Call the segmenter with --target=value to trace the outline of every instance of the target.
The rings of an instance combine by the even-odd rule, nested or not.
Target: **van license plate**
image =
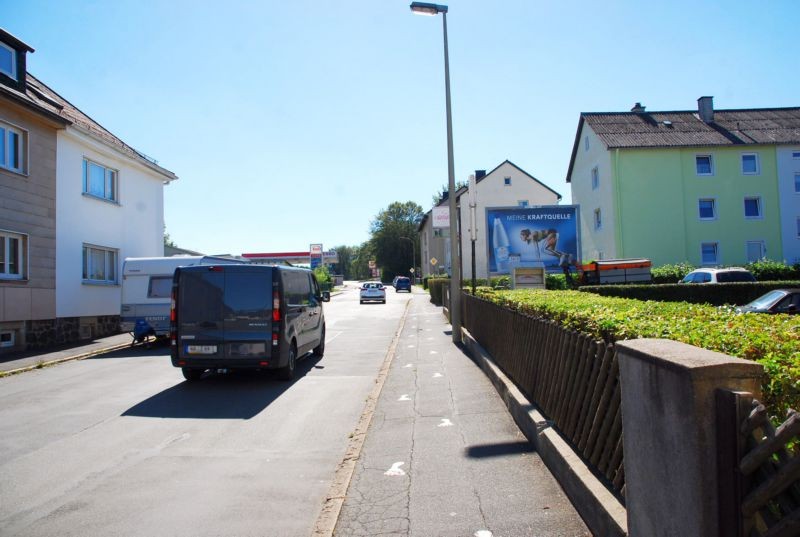
[[[187,354],[216,354],[217,350],[217,345],[187,345],[186,350]]]

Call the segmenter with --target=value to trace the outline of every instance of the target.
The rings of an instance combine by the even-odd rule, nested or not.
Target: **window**
[[[701,261],[703,265],[714,265],[718,264],[718,242],[711,242],[709,243],[701,243]]]
[[[83,163],[83,193],[92,196],[116,202],[118,201],[117,190],[117,171],[106,167],[84,158]]]
[[[746,241],[746,253],[748,262],[756,262],[762,259],[766,256],[766,252],[765,245],[764,241]]]
[[[3,43],[0,43],[0,72],[16,80],[17,78],[16,50]]]
[[[511,177],[504,177],[504,185],[506,186],[510,186],[511,184]]]
[[[584,139],[584,150],[587,151],[588,151],[590,146],[589,139],[588,135],[586,135]]]
[[[95,283],[116,284],[117,280],[116,276],[117,272],[117,250],[103,247],[83,245],[83,281],[89,283]]]
[[[20,173],[26,173],[26,159],[27,133],[13,126],[0,121],[0,167]]]
[[[173,280],[172,276],[151,276],[149,281],[147,298],[170,298],[171,296],[172,286]]]
[[[518,200],[518,206],[524,208],[525,208],[529,207],[529,203],[528,200]]]
[[[760,173],[759,166],[758,155],[754,153],[741,154],[741,164],[742,174],[747,175],[757,175]]]
[[[594,229],[599,230],[602,226],[602,221],[601,210],[602,209],[598,208],[594,210]]]
[[[794,178],[794,189],[795,193],[800,193],[800,173],[795,173]]]
[[[792,158],[795,159],[800,159],[800,151],[793,151],[792,154]]]
[[[695,159],[696,161],[696,171],[697,175],[713,175],[713,160],[711,155],[696,155]]]
[[[797,218],[796,221],[797,234],[797,238],[800,239],[800,218]]]
[[[716,208],[714,199],[700,199],[698,204],[699,210],[699,218],[702,220],[711,220],[716,219]]]
[[[762,218],[762,214],[761,201],[760,197],[746,197],[744,200],[744,212],[745,218],[752,219],[758,219]]]
[[[27,240],[27,235],[4,231],[0,231],[0,279],[24,279],[27,269],[26,262]]]
[[[598,167],[594,167],[591,172],[591,181],[592,189],[595,190],[598,188],[599,184],[599,172]]]

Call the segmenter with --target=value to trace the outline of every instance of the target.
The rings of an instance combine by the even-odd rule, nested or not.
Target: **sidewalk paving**
[[[13,353],[6,356],[0,356],[0,373],[16,373],[61,362],[80,359],[130,346],[133,340],[130,333],[122,333],[106,337],[83,342],[42,351],[29,351],[18,353]]]
[[[343,537],[372,536],[465,536],[486,537],[543,536],[582,537],[592,535],[532,445],[518,428],[490,380],[462,349],[453,344],[450,325],[443,316],[442,309],[431,304],[427,294],[414,294],[402,331],[338,517],[334,535]]]

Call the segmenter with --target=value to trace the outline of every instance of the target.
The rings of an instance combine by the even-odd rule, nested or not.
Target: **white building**
[[[776,147],[779,197],[780,203],[782,248],[784,260],[791,264],[800,263],[800,146],[780,146]]]
[[[121,265],[125,257],[163,256],[163,186],[178,177],[138,151],[137,152],[26,71],[26,55],[34,49],[0,29],[0,147],[0,186],[7,195],[0,205],[0,313],[0,351],[39,348],[117,332],[121,298]]]

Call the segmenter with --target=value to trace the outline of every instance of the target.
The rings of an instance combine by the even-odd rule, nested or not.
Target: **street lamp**
[[[447,6],[421,2],[411,2],[410,9],[416,14],[435,16],[441,12],[443,16],[444,57],[446,101],[447,142],[448,158],[448,187],[449,209],[449,222],[451,253],[450,308],[450,317],[452,329],[452,338],[454,343],[461,343],[461,290],[460,257],[459,252],[460,242],[457,231],[456,196],[454,168],[451,105],[447,30],[446,15],[448,10]]]
[[[412,264],[411,273],[412,283],[416,283],[415,272],[416,265],[415,264],[415,242],[411,238],[405,237],[398,237],[402,240],[406,240],[411,243],[412,257]]]

